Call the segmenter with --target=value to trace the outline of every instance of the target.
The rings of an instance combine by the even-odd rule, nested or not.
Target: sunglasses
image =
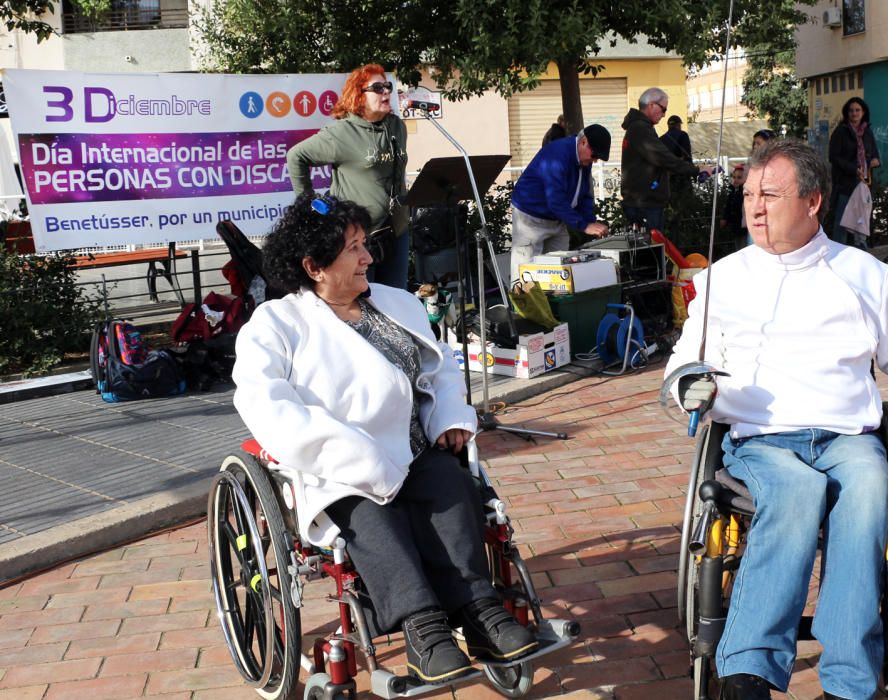
[[[663,114],[665,115],[667,112],[667,108],[660,103],[659,102],[655,102],[656,105],[661,109]]]
[[[313,211],[323,216],[328,215],[333,207],[339,204],[339,201],[334,197],[328,194],[324,194],[312,200],[310,206]]]
[[[391,93],[393,89],[393,83],[389,81],[383,82],[375,82],[364,88],[363,88],[362,92],[373,92],[378,94],[382,94],[387,91]]]

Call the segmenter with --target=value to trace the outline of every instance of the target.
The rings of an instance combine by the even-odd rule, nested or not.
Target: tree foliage
[[[196,28],[204,43],[201,55],[203,69],[231,72],[311,72],[344,71],[373,60],[396,72],[401,80],[414,85],[419,78],[418,66],[432,65],[437,86],[449,99],[460,99],[492,90],[504,96],[534,88],[551,61],[560,69],[566,116],[573,123],[580,116],[578,74],[598,72],[596,55],[618,35],[632,41],[643,35],[653,46],[680,54],[688,65],[703,65],[724,50],[727,39],[729,0],[619,0],[452,0],[444,4],[435,0],[334,0],[319,4],[311,0],[228,0],[217,2],[196,19]],[[732,47],[768,43],[775,35],[787,35],[803,17],[793,0],[734,0]]]
[[[799,80],[794,73],[795,47],[790,36],[790,46],[760,45],[752,47],[747,54],[747,71],[744,77],[743,86],[744,94],[742,102],[749,107],[753,116],[768,119],[770,128],[779,132],[785,124],[788,135],[803,137],[808,123],[808,101],[806,81]]]
[[[7,31],[21,30],[26,33],[33,33],[39,42],[49,38],[53,33],[52,27],[40,18],[46,14],[54,12],[55,0],[1,0],[0,5],[0,20],[5,24]]]

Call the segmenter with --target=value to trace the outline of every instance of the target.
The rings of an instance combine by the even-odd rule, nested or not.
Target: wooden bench
[[[176,249],[174,243],[170,243],[166,249],[159,248],[130,251],[119,251],[104,253],[99,253],[74,256],[74,266],[78,269],[90,269],[147,263],[148,267],[146,276],[149,292],[149,299],[154,302],[158,301],[156,282],[158,276],[162,276],[167,280],[183,308],[185,304],[184,297],[175,274],[175,260],[190,257],[188,252]],[[157,264],[161,264],[162,270],[158,269]]]
[[[117,251],[105,253],[91,253],[73,256],[74,261],[73,266],[78,269],[91,269],[148,263],[148,269],[146,275],[150,300],[154,302],[158,301],[156,282],[158,276],[164,277],[169,283],[181,305],[185,305],[184,297],[175,274],[175,260],[189,257],[189,252],[175,249],[175,243],[171,243],[165,248],[142,249],[133,251]],[[29,221],[20,221],[8,223],[4,244],[7,251],[19,254],[35,254],[35,246]]]

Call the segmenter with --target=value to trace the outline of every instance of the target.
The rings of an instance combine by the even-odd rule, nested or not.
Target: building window
[[[849,74],[848,72],[848,89],[852,92],[855,88],[855,74],[854,72],[850,72]]]
[[[814,80],[815,92],[816,96],[820,96],[821,94],[822,87],[822,83],[821,79],[816,79]]]
[[[839,90],[841,91],[845,91],[846,89],[846,75],[847,74],[843,73],[839,75]]]
[[[838,90],[838,76],[836,75],[832,75],[831,78],[831,92],[835,94]]]
[[[79,6],[71,0],[63,0],[63,33],[87,33],[92,32],[138,30],[161,28],[187,28],[189,19],[187,0],[111,0],[110,9],[95,16],[89,16],[83,13]]]
[[[865,31],[865,0],[843,0],[843,34],[846,36],[860,33]]]

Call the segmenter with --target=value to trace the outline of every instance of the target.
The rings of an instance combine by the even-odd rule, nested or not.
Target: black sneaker
[[[453,638],[451,629],[447,623],[446,613],[439,609],[428,609],[414,614],[403,620],[402,627],[404,632],[407,654],[407,665],[410,673],[426,683],[443,683],[472,671],[471,662],[458,646]]]
[[[533,651],[538,647],[538,643],[531,631],[517,622],[513,616],[506,610],[497,598],[485,598],[472,602],[462,608],[463,633],[466,640],[469,653],[476,657],[504,660],[516,659]]]
[[[722,700],[771,700],[770,684],[761,677],[750,674],[735,674],[722,678]]]

